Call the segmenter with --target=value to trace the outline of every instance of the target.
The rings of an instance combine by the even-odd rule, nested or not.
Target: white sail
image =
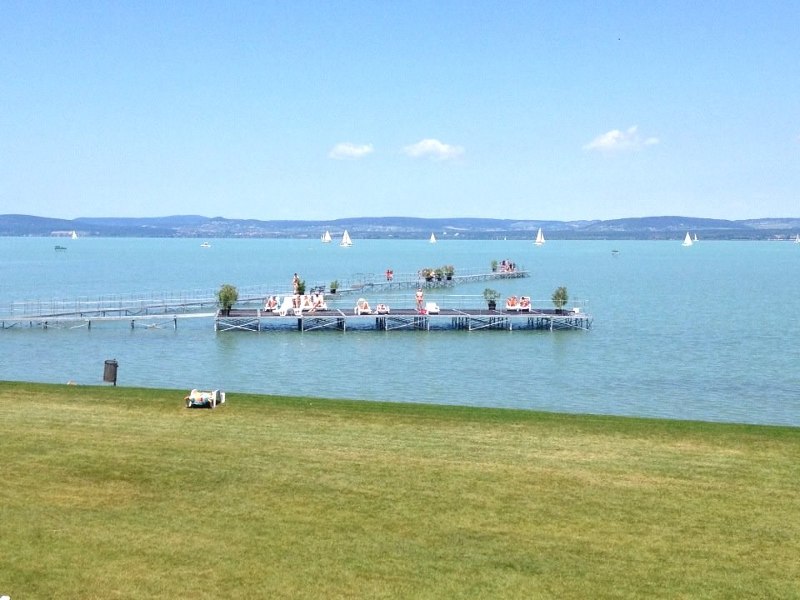
[[[796,234],[796,236],[794,242],[796,244],[800,244],[800,234]]]
[[[77,239],[78,237],[77,233],[74,229],[71,233],[71,239]]]
[[[689,233],[687,232],[683,242],[682,245],[685,246],[692,246],[693,242],[691,237]]]
[[[341,241],[340,246],[344,247],[348,247],[353,245],[353,243],[351,239],[347,230],[345,230]]]
[[[430,237],[430,238],[429,242],[432,244],[436,243],[437,241],[435,236],[433,232]]]
[[[697,234],[695,233],[693,238],[693,242],[697,242],[698,240]]]
[[[535,245],[540,246],[544,244],[545,240],[544,235],[541,228],[539,228],[537,234],[535,241]]]
[[[329,243],[333,240],[330,233],[327,229],[323,235],[322,235],[321,239],[322,243]]]

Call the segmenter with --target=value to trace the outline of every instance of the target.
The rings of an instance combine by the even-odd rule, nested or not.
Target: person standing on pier
[[[299,277],[297,273],[294,273],[292,284],[293,286],[293,294],[296,295],[298,294],[299,286]]]
[[[418,287],[418,288],[415,295],[416,303],[416,307],[418,311],[421,311],[423,307],[424,295],[423,291],[421,287]]]

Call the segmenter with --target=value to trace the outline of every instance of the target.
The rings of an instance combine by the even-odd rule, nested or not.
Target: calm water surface
[[[800,246],[776,242],[701,242],[688,249],[674,242],[623,242],[551,241],[541,248],[525,241],[455,241],[441,238],[436,246],[423,241],[359,240],[349,249],[308,240],[213,240],[211,249],[199,248],[200,240],[0,238],[0,315],[8,315],[13,301],[211,290],[227,282],[241,287],[268,284],[278,292],[288,291],[295,270],[310,284],[378,277],[389,267],[398,275],[452,263],[458,270],[487,268],[491,260],[509,258],[531,272],[531,278],[489,283],[504,294],[529,295],[545,307],[554,288],[567,285],[571,299],[585,299],[595,320],[591,332],[355,332],[214,333],[210,320],[182,321],[177,328],[135,328],[122,324],[93,325],[92,329],[0,329],[0,379],[101,384],[104,359],[119,360],[119,385],[188,389],[198,387],[262,393],[523,408],[539,410],[775,424],[800,425],[800,335]],[[482,304],[483,282],[426,294],[441,303]],[[413,305],[413,291],[395,297],[366,296],[372,304],[383,300],[393,306]],[[339,299],[349,310],[355,297]],[[56,242],[69,247],[65,252],[54,252]]]

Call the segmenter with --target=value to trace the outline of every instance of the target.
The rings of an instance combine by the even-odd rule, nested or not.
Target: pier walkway
[[[217,290],[207,289],[172,293],[102,295],[92,298],[14,301],[9,309],[0,308],[0,329],[20,327],[91,327],[93,322],[125,321],[133,327],[161,327],[167,324],[177,327],[178,321],[183,319],[214,318],[217,313]],[[524,270],[488,272],[480,271],[459,270],[454,277],[426,280],[418,273],[396,274],[389,280],[384,274],[358,273],[341,280],[336,293],[329,295],[329,284],[307,282],[306,291],[324,291],[329,299],[367,294],[372,296],[389,294],[421,287],[426,290],[445,290],[464,283],[523,278],[530,275]],[[240,294],[235,306],[245,308],[262,307],[267,296],[292,294],[287,286],[257,285],[237,288]]]

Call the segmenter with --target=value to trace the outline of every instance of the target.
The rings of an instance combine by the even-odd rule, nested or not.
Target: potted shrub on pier
[[[299,279],[297,287],[297,291],[298,295],[302,295],[305,294],[306,287],[306,283],[303,279]]]
[[[436,278],[437,281],[442,281],[445,275],[444,270],[443,268],[438,268],[434,270],[434,274]]]
[[[339,286],[339,284],[338,280],[334,280],[330,282],[330,292],[331,294],[335,294]]]
[[[487,303],[489,310],[496,310],[496,300],[500,297],[500,293],[494,289],[488,288],[484,288],[483,295]]]
[[[498,261],[496,260],[492,260],[490,264],[492,273],[493,272],[496,272],[498,267]]]
[[[563,311],[563,307],[567,304],[568,300],[568,295],[567,288],[563,286],[559,286],[553,293],[551,299],[556,309],[556,314],[561,314]]]
[[[429,282],[433,280],[434,274],[434,270],[430,268],[424,268],[421,270],[421,274],[424,279]]]
[[[446,265],[442,268],[445,276],[447,280],[452,280],[452,279],[454,275],[454,266],[452,265]]]
[[[223,284],[217,292],[217,299],[224,315],[228,316],[232,307],[238,299],[238,291],[236,287],[230,284]]]

